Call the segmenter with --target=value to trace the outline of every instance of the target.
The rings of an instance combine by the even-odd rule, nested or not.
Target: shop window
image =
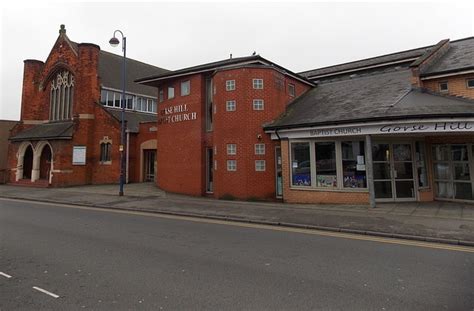
[[[234,100],[229,100],[231,101],[226,101],[226,111],[236,111],[236,101]]]
[[[319,142],[315,144],[315,152],[316,174],[316,187],[337,187],[336,159],[335,142]]]
[[[186,96],[190,94],[190,82],[189,80],[187,81],[181,82],[181,96]]]
[[[256,160],[255,163],[255,171],[265,171],[265,160]]]
[[[265,144],[259,143],[261,144],[255,144],[255,155],[265,155]]]
[[[472,79],[467,79],[466,84],[467,84],[467,88],[474,88],[474,78],[470,78]]]
[[[254,99],[253,102],[253,110],[264,110],[264,101],[261,99]]]
[[[311,186],[311,168],[310,147],[309,143],[291,143],[291,160],[292,182],[292,186]]]
[[[111,143],[107,142],[102,142],[100,145],[100,160],[101,164],[109,164],[111,161]]]
[[[168,87],[168,99],[173,99],[175,96],[174,92],[174,88],[175,87],[172,86]]]
[[[366,174],[365,153],[364,141],[349,141],[347,142],[341,142],[342,159],[343,177],[343,188],[366,188],[367,186]]]
[[[294,97],[295,95],[295,85],[290,83],[289,85],[288,83],[288,92],[289,96]]]
[[[444,81],[445,82],[439,82],[438,87],[439,85],[439,91],[442,92],[448,92],[448,82]]]
[[[263,89],[263,79],[253,79],[253,89]]]
[[[227,80],[226,83],[226,91],[231,91],[235,90],[235,80]]]
[[[421,188],[425,188],[429,187],[428,180],[426,164],[425,146],[424,142],[416,142],[415,144],[416,166],[418,181],[418,186]]]
[[[237,165],[236,160],[227,160],[227,171],[236,171],[237,169]]]
[[[237,150],[236,148],[236,144],[227,144],[227,155],[236,155]]]

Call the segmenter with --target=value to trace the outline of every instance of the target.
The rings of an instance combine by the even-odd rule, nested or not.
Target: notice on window
[[[72,164],[75,165],[85,165],[86,163],[86,146],[73,146],[73,155]]]

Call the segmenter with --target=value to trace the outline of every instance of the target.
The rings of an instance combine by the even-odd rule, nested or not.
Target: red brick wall
[[[203,190],[203,172],[202,168],[203,160],[203,125],[203,107],[202,102],[203,98],[204,79],[199,75],[194,75],[189,77],[169,82],[163,86],[165,92],[165,98],[167,98],[167,89],[168,85],[173,84],[175,88],[175,97],[169,100],[167,99],[158,105],[158,128],[156,137],[158,142],[157,149],[157,186],[167,191],[179,193],[184,193],[192,195],[201,195]],[[197,119],[193,120],[170,123],[161,122],[162,118],[183,114],[181,113],[197,113]],[[180,82],[190,80],[191,86],[191,93],[185,97],[180,96]],[[179,106],[186,105],[188,111],[180,113],[166,114],[165,109]]]
[[[448,90],[447,94],[455,96],[459,96],[467,98],[474,99],[474,88],[467,88],[467,79],[474,79],[474,74],[469,75],[462,75],[450,77],[433,79],[427,80],[422,80],[423,86],[428,89],[435,92],[440,92],[439,87],[439,82],[448,82]]]
[[[197,112],[197,120],[168,123],[158,122],[157,138],[158,186],[167,191],[196,195],[206,194],[206,147],[215,149],[214,160],[217,165],[214,169],[214,190],[212,195],[217,198],[228,195],[242,199],[275,199],[274,151],[278,142],[271,141],[270,136],[263,132],[262,125],[278,117],[293,98],[288,95],[288,83],[295,84],[297,97],[310,88],[309,86],[282,74],[275,69],[247,67],[218,71],[213,77],[213,131],[206,132],[205,89],[205,76],[195,75],[178,80],[169,81],[160,87],[164,89],[165,101],[159,104],[159,119],[168,116],[165,112],[167,108],[185,104],[188,109],[187,113]],[[191,80],[191,95],[180,97],[180,81]],[[226,148],[227,143],[237,143],[237,156],[227,156]],[[266,172],[255,172],[255,160],[266,160]],[[265,155],[255,155],[254,146],[257,142],[266,144]],[[237,159],[237,172],[227,172],[227,159]],[[253,110],[253,99],[264,99],[264,111]],[[252,83],[253,78],[264,79],[264,89],[254,90]],[[226,100],[236,100],[236,112],[226,112]],[[236,80],[236,91],[225,91],[226,80]],[[167,88],[172,84],[175,88],[175,98],[168,101]]]

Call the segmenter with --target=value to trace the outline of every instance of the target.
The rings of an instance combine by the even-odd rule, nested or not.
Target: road
[[[357,236],[331,236],[302,230],[282,229],[276,230],[262,226],[157,216],[130,212],[117,212],[22,201],[0,200],[0,310],[474,310],[474,248],[411,243],[377,238],[370,240],[359,240]]]

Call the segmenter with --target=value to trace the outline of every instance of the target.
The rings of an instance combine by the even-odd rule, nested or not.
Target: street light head
[[[115,37],[111,38],[109,42],[112,47],[117,47],[119,45],[120,41],[114,36]]]

